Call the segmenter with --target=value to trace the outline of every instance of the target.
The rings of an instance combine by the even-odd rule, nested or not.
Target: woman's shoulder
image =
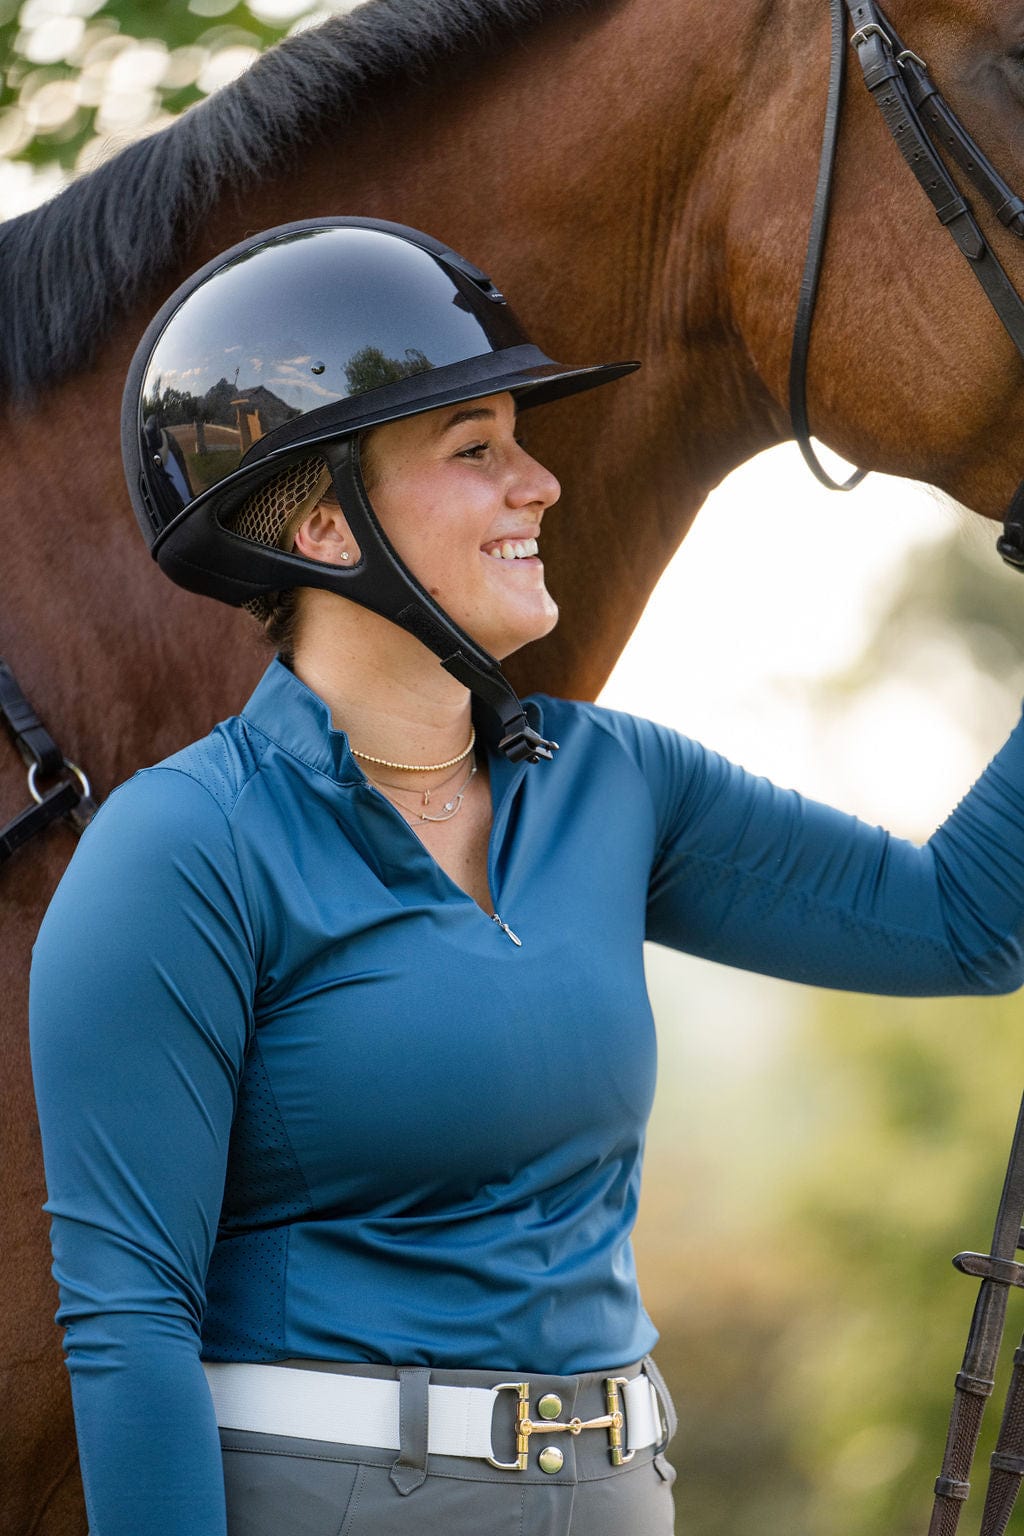
[[[155,945],[188,940],[220,922],[237,931],[247,945],[251,928],[248,899],[230,817],[230,791],[238,772],[228,770],[231,756],[210,741],[214,734],[131,777],[108,796],[81,838],[47,911],[35,947],[36,964],[56,965],[55,957],[98,929],[151,937]]]
[[[149,775],[161,776],[168,787],[178,780],[177,794],[190,798],[189,784],[197,786],[216,802],[226,815],[230,815],[242,791],[259,770],[262,757],[269,745],[266,738],[250,730],[244,715],[235,715],[219,723],[208,734],[135,776],[139,778]]]
[[[208,856],[215,848],[232,846],[231,820],[238,798],[259,767],[258,744],[254,747],[241,717],[233,717],[217,725],[210,733],[157,763],[140,769],[107,796],[83,837],[71,865],[111,864],[130,868],[142,861],[178,860],[191,846]]]
[[[681,801],[730,769],[725,760],[681,732],[645,717],[587,702],[562,699],[544,695],[530,695],[538,703],[545,735],[558,742],[562,753],[585,757],[590,766],[607,770],[620,792],[643,789],[650,797],[659,818],[676,809]]]
[[[572,700],[534,692],[529,699],[536,703],[546,731],[559,739],[558,732],[568,739],[590,739],[595,746],[601,742],[626,750],[631,756],[639,756],[659,745],[662,749],[670,742],[686,742],[687,738],[665,726],[640,716],[587,701]]]

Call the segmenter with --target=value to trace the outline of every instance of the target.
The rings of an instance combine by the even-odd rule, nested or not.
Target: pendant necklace
[[[452,819],[462,807],[464,797],[477,771],[477,764],[475,760],[471,764],[468,774],[457,791],[443,802],[440,814],[433,815],[427,814],[425,810],[412,810],[397,803],[395,807],[407,816],[414,817],[421,822],[438,823]],[[424,808],[431,804],[431,790],[403,790],[401,786],[389,785],[380,781],[374,781],[381,790],[414,793],[421,796],[421,803]],[[439,786],[434,786],[435,793]]]

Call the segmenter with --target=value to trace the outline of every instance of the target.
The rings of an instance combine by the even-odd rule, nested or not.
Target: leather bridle
[[[897,147],[969,266],[1022,359],[1024,355],[1024,302],[1015,290],[938,151],[946,153],[1007,228],[1024,239],[1024,201],[1014,193],[958,119],[933,82],[924,61],[906,46],[880,7],[871,0],[831,0],[832,48],[826,119],[805,265],[800,290],[790,362],[789,393],[793,431],[804,458],[818,479],[832,490],[851,490],[865,475],[860,469],[844,482],[836,482],[819,462],[811,445],[806,400],[806,374],[812,324],[828,223],[833,172],[844,84],[847,45],[844,11],[848,13],[855,29],[850,41],[857,54],[865,82]],[[1006,563],[1024,570],[1024,480],[1010,502],[997,548]]]

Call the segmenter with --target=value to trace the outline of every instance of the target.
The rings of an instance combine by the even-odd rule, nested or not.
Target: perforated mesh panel
[[[279,1358],[283,1352],[288,1243],[292,1223],[312,1216],[313,1203],[301,1164],[295,1154],[263,1055],[258,1030],[246,1053],[228,1151],[223,1200],[216,1241],[208,1268],[206,1336],[217,1341],[218,1351],[208,1357],[262,1361]]]
[[[230,523],[230,528],[241,536],[266,546],[290,549],[296,531],[304,516],[316,506],[331,484],[330,472],[323,458],[315,456],[291,464],[248,496]],[[265,621],[271,611],[273,594],[250,599],[243,605],[260,620]]]
[[[247,1053],[229,1145],[220,1227],[221,1236],[242,1229],[284,1222],[307,1215],[313,1206],[301,1167],[294,1152],[283,1115],[278,1105],[257,1034]]]

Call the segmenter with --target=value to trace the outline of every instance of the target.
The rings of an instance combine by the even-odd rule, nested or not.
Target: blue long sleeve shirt
[[[60,1303],[92,1536],[224,1536],[225,1514],[218,1435],[200,1359],[268,1361],[294,1357],[571,1373],[620,1365],[644,1355],[657,1338],[639,1297],[630,1242],[655,1071],[655,1041],[641,958],[644,937],[723,962],[822,986],[917,995],[1009,991],[1024,980],[1024,725],[924,848],[760,780],[667,729],[595,707],[545,699],[529,704],[537,725],[562,745],[553,764],[513,766],[492,753],[489,877],[496,910],[521,947],[442,870],[401,816],[366,779],[319,698],[275,661],[239,718],[118,789],[85,835],[42,925],[32,969],[31,1034]]]

